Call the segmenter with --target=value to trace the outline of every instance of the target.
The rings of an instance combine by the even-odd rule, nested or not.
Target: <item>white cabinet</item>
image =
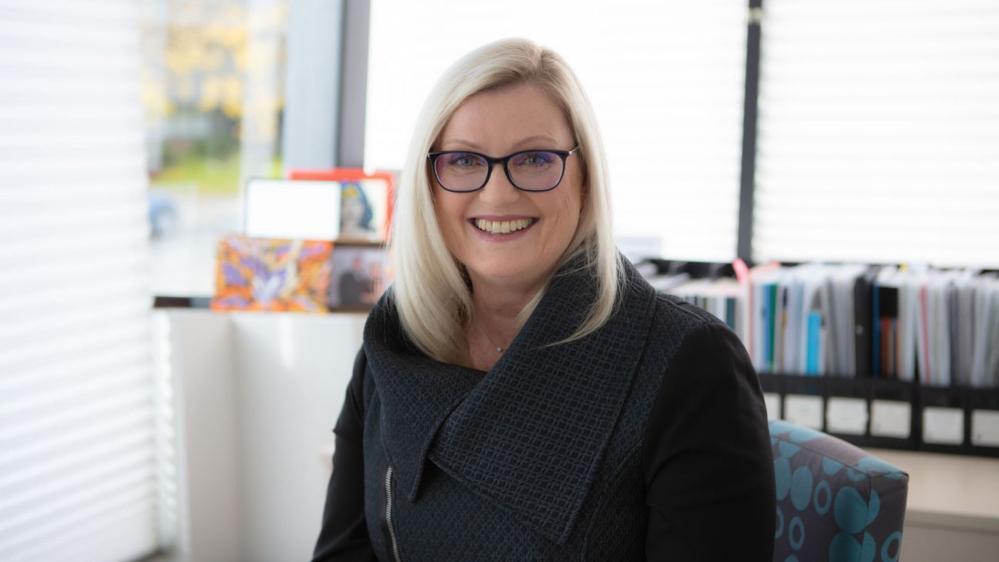
[[[318,534],[329,471],[328,455],[334,440],[332,431],[343,400],[365,320],[364,314],[219,313],[203,310],[168,310],[155,312],[157,363],[171,375],[168,402],[173,405],[175,434],[167,442],[173,447],[178,501],[177,552],[173,558],[187,562],[242,562],[308,559]]]

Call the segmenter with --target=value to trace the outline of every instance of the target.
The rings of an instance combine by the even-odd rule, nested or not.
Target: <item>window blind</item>
[[[490,41],[508,37],[527,37],[562,54],[579,76],[593,104],[607,148],[616,233],[622,236],[659,237],[663,254],[678,259],[729,260],[736,254],[747,17],[745,0],[718,0],[698,2],[624,0],[610,4],[583,5],[567,0],[540,2],[531,0],[446,2],[438,0],[415,3],[372,2],[365,163],[374,168],[401,168],[419,109],[436,78],[459,56]]]
[[[941,265],[999,266],[999,74],[999,4],[991,0],[846,0],[839,2],[812,0],[765,0],[763,22],[753,251],[756,259],[863,261],[886,263],[915,261]]]
[[[0,281],[0,560],[128,560],[150,553],[157,548],[156,456],[154,428],[153,378],[150,356],[146,201],[141,111],[139,106],[137,28],[133,3],[124,0],[58,1],[0,0]]]

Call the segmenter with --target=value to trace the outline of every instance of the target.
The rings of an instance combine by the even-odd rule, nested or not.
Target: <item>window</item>
[[[150,364],[146,180],[143,168],[141,107],[139,102],[137,13],[129,0],[89,1],[4,1],[0,26],[0,122],[0,260],[4,265],[0,287],[0,560],[131,560],[154,552],[161,538],[156,483],[154,381]]]
[[[283,109],[287,0],[237,1],[205,0],[143,0],[142,5],[141,83],[146,125],[147,168],[150,177],[149,212],[151,227],[152,293],[175,296],[211,296],[214,288],[214,265],[218,239],[222,234],[241,231],[241,188],[249,177],[273,177],[281,175],[280,135]]]
[[[886,263],[918,261],[944,266],[971,265],[999,266],[999,73],[999,5],[990,0],[930,1],[921,2],[853,0],[834,2],[814,0],[766,0],[763,28],[753,250],[755,259],[865,261]]]

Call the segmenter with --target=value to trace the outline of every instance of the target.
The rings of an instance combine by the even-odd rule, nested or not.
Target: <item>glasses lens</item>
[[[456,191],[474,190],[479,188],[485,181],[489,168],[488,162],[481,156],[473,153],[461,152],[452,152],[438,155],[434,162],[435,170],[438,180],[445,188]]]
[[[558,154],[547,151],[528,151],[514,155],[509,161],[508,165],[511,179],[516,186],[525,190],[546,190],[551,189],[557,185],[562,177],[564,162]]]

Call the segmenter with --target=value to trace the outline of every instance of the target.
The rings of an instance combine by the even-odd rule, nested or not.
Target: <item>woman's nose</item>
[[[493,204],[500,204],[512,202],[520,197],[519,190],[514,187],[509,180],[501,163],[494,163],[492,171],[486,184],[479,193],[481,199],[485,202]]]

